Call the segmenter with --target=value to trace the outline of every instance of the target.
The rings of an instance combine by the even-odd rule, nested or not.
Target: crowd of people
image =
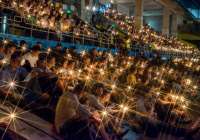
[[[1,66],[0,77],[0,96],[2,100],[6,100],[18,105],[28,110],[36,110],[38,111],[33,112],[40,116],[43,112],[45,115],[43,117],[54,124],[56,132],[61,135],[63,139],[72,140],[81,138],[85,140],[89,140],[93,138],[100,139],[119,139],[127,133],[121,126],[127,124],[134,132],[155,138],[159,136],[161,133],[165,133],[188,140],[194,138],[200,128],[198,114],[200,86],[200,63],[199,59],[184,59],[162,60],[158,56],[150,60],[143,57],[137,57],[129,56],[124,52],[120,52],[112,53],[108,51],[102,52],[93,49],[88,52],[84,51],[78,52],[74,49],[65,49],[59,43],[55,48],[42,49],[41,45],[37,44],[29,48],[25,41],[21,41],[18,45],[9,40],[3,40],[0,44],[0,62]],[[47,112],[37,110],[38,108],[45,108],[53,114],[51,119]]]
[[[125,15],[120,13],[117,10],[109,9],[104,13],[104,16],[108,19],[112,21],[118,26],[127,33],[129,37],[126,38],[126,41],[132,44],[143,46],[146,44],[153,48],[154,49],[170,51],[185,52],[186,52],[190,53],[194,51],[192,46],[182,42],[175,37],[173,36],[167,36],[157,32],[153,29],[147,24],[142,27],[142,29],[138,30],[135,23],[135,18],[133,17],[129,17]],[[116,34],[120,31],[116,30],[113,30],[112,34]],[[198,51],[198,49],[195,49],[195,51]]]
[[[102,42],[107,42],[108,36],[99,32],[93,27],[91,25],[84,21],[79,17],[78,17],[77,13],[72,11],[70,13],[66,10],[68,9],[63,9],[63,4],[58,2],[54,2],[50,0],[20,0],[21,1],[15,0],[11,0],[13,1],[7,0],[9,1],[5,0],[0,3],[6,5],[12,9],[14,9],[20,16],[24,18],[30,23],[36,27],[33,28],[40,28],[48,30],[52,32],[56,32],[58,34],[65,34],[65,32],[68,36],[69,32],[77,41],[80,41],[83,37],[88,39],[89,37],[90,41],[94,41],[97,43],[101,41]]]
[[[139,30],[136,26],[134,17],[129,17],[118,12],[118,11],[111,8],[104,12],[103,15],[108,21],[104,19],[100,20],[96,20],[101,22],[99,23],[93,22],[94,18],[99,18],[102,16],[99,14],[94,14],[92,20],[92,25],[80,19],[76,13],[67,13],[63,8],[63,4],[58,2],[53,2],[50,0],[37,1],[25,0],[15,1],[17,0],[7,1],[1,1],[7,4],[23,17],[36,26],[42,28],[57,32],[58,34],[67,33],[72,33],[73,40],[80,41],[84,38],[90,38],[89,41],[99,43],[101,44],[104,43],[111,46],[119,48],[127,48],[129,49],[136,46],[165,51],[169,51],[181,53],[188,53],[190,54],[199,52],[200,51],[189,44],[184,43],[173,36],[167,36],[157,32],[149,26],[145,25]],[[101,24],[103,27],[95,29],[94,27],[99,27]],[[101,28],[105,28],[106,30],[102,32]]]
[[[159,54],[147,59],[142,51],[138,56],[129,56],[127,50],[121,49],[117,52],[113,52],[113,50],[99,51],[95,49],[79,51],[72,48],[66,48],[60,44],[54,47],[45,48],[39,43],[29,47],[25,40],[16,45],[12,40],[5,39],[0,42],[0,96],[1,100],[11,102],[26,110],[30,110],[34,113],[53,124],[56,133],[60,135],[63,139],[70,140],[89,140],[95,139],[104,140],[119,140],[129,131],[122,127],[126,125],[138,135],[154,138],[158,138],[163,134],[171,135],[188,140],[199,138],[200,120],[199,116],[200,86],[200,59],[190,57],[174,58],[163,60]],[[22,16],[35,23],[37,26],[59,32],[72,32],[77,36],[84,34],[98,40],[100,37],[97,31],[88,24],[79,19],[77,15],[70,15],[64,12],[61,3],[54,3],[49,0],[14,0],[10,1],[4,0]],[[114,10],[110,9],[104,13],[105,17],[116,24],[112,24],[108,32],[102,32],[107,35],[106,40],[118,40],[117,47],[124,46],[129,48],[133,45],[145,46],[146,45],[159,49],[182,52],[191,52],[196,50],[180,42],[174,37],[167,37],[157,33],[147,25],[138,31],[135,25],[134,17],[128,17],[121,14]],[[113,26],[117,26],[122,29],[121,33],[126,35],[120,35],[119,29]]]

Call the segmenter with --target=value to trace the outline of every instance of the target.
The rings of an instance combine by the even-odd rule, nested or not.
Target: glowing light
[[[12,114],[9,114],[10,119],[14,120],[16,118],[16,114],[14,113],[10,113]]]
[[[90,7],[88,6],[86,6],[86,10],[90,10]]]
[[[131,86],[127,86],[127,89],[130,90],[131,90]]]
[[[63,72],[64,74],[65,70],[63,67],[62,69],[60,69],[58,73],[62,74]]]
[[[160,94],[160,92],[156,92],[156,95],[159,96]]]
[[[22,49],[24,51],[27,49],[25,48],[27,47],[23,46]]]
[[[86,80],[90,80],[90,76],[86,76],[85,78]]]
[[[171,95],[171,98],[174,99],[177,97],[175,95]]]
[[[14,1],[13,0],[13,5],[16,6],[18,4]],[[1,2],[1,1],[0,0],[0,2]]]
[[[7,42],[9,41],[5,39],[3,42],[5,44],[9,43]]]
[[[110,87],[113,89],[117,88],[116,87],[116,85],[114,84]]]
[[[105,109],[104,111],[101,112],[103,113],[101,113],[103,117],[105,117],[109,114],[108,113]]]
[[[49,54],[51,52],[51,48],[48,48],[47,51]]]
[[[199,88],[197,86],[193,86],[194,90],[195,89]]]
[[[182,102],[186,101],[185,100],[185,99],[182,95],[180,98],[181,103]]]
[[[87,53],[86,52],[85,50],[81,52],[82,57],[83,56]]]
[[[124,113],[128,111],[129,110],[128,106],[126,106],[122,104],[120,106],[121,109]]]
[[[104,75],[105,73],[103,69],[100,69],[99,71],[101,75]]]
[[[79,68],[78,73],[82,73],[82,70],[80,69]]]
[[[9,87],[14,88],[14,86],[17,84],[13,81],[9,83]]]
[[[8,62],[6,61],[8,60],[4,59],[2,60],[2,64],[6,64]]]
[[[74,71],[73,73],[73,70],[69,70],[69,74],[72,75],[73,75]]]
[[[164,84],[166,82],[163,80],[161,80],[161,84]]]
[[[119,72],[123,72],[123,69],[121,68],[120,67]]]
[[[183,105],[182,108],[185,109],[188,107],[185,105]]]
[[[94,12],[96,11],[96,7],[94,5],[92,8],[93,13]]]

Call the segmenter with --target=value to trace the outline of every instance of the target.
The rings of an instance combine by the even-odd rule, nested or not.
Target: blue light
[[[111,3],[107,3],[105,4],[100,6],[98,10],[98,12],[104,13],[105,11],[111,7]]]
[[[105,5],[106,9],[110,8],[111,7],[111,3],[106,3]]]
[[[3,18],[3,22],[2,27],[3,33],[6,33],[6,29],[7,25],[6,27],[7,23],[7,16],[4,16]]]

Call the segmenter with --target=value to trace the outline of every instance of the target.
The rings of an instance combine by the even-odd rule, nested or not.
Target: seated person
[[[35,45],[32,47],[32,51],[28,53],[23,56],[23,61],[22,59],[21,63],[23,66],[26,60],[30,63],[31,67],[35,67],[36,65],[36,63],[38,59],[40,52],[40,46],[39,45]]]
[[[104,105],[100,102],[98,98],[99,98],[103,95],[104,89],[104,85],[100,83],[98,83],[94,85],[92,89],[91,94],[87,93],[84,95],[84,97],[86,101],[89,106],[94,108],[96,111],[96,109],[99,110],[103,110],[105,109]]]
[[[48,71],[46,65],[46,61],[42,59],[39,59],[37,62],[37,67],[32,69],[31,73],[27,76],[26,81],[27,79],[27,83],[25,91],[25,101],[28,103],[32,102],[41,104],[39,103],[45,104],[49,102],[52,97],[51,97],[53,89],[56,87],[56,83],[58,79],[56,75]]]
[[[20,55],[22,53],[18,52],[14,52],[11,56],[10,64],[8,66],[4,67],[3,71],[1,71],[0,76],[1,93],[8,95],[6,94],[12,94],[12,91],[17,90],[15,89],[19,87],[20,87],[19,84],[24,80],[27,74],[27,72],[24,68],[23,69],[20,65],[21,60]],[[16,88],[14,88],[10,87],[12,86],[16,86],[15,85],[16,82],[18,85]]]
[[[57,132],[64,136],[65,138],[67,135],[67,134],[72,136],[74,132],[75,134],[77,131],[70,133],[72,130],[72,123],[76,124],[75,123],[76,121],[85,120],[87,121],[91,115],[91,114],[86,107],[79,102],[79,99],[84,92],[84,85],[82,84],[78,84],[73,90],[72,92],[67,93],[63,93],[59,100],[56,108],[55,121],[55,125]],[[69,135],[68,137],[70,137]]]

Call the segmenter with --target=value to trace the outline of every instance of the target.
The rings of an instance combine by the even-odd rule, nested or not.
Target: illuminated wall
[[[162,30],[162,16],[144,16],[144,23],[145,23],[152,27],[153,28],[157,31],[161,32]]]

